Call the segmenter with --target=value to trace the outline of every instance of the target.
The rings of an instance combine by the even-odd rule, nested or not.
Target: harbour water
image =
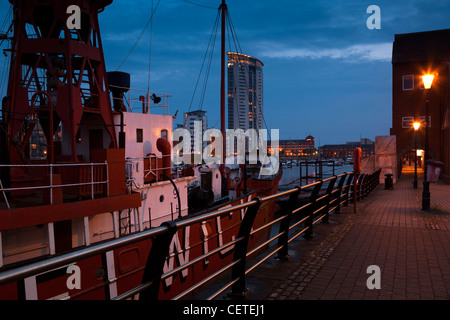
[[[307,168],[304,166],[300,166],[294,165],[291,167],[283,167],[283,173],[281,181],[280,179],[279,187],[285,189],[314,182],[314,179],[308,179],[307,182],[305,178],[300,185],[300,170],[302,170],[302,175],[303,177],[307,176],[306,171]],[[353,171],[353,164],[345,164],[338,166],[334,166],[334,175],[338,175],[347,172]],[[323,179],[333,176],[333,167],[324,165],[322,169]],[[315,169],[314,165],[308,165],[308,176],[315,176]]]

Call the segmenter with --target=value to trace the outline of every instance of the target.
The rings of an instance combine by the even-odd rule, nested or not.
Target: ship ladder
[[[131,234],[131,214],[130,216],[131,209],[127,209],[126,211],[124,210],[119,210],[119,236],[122,236],[127,234]]]

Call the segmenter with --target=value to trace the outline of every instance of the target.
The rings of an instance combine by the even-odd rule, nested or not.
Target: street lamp
[[[415,122],[413,123],[414,131],[415,149],[415,156],[414,163],[415,161],[414,174],[414,184],[413,182],[414,189],[417,189],[418,185],[417,178],[417,133],[420,127],[420,122]]]
[[[422,210],[427,212],[430,208],[430,199],[429,182],[427,176],[427,161],[429,158],[429,132],[428,134],[429,128],[429,101],[430,89],[433,83],[434,75],[430,74],[427,74],[422,76],[424,87],[427,92],[426,101],[425,129],[425,160],[423,188],[422,197]]]

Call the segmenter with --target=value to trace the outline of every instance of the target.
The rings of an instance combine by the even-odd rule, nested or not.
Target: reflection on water
[[[289,168],[283,168],[283,173],[282,178],[280,181],[279,186],[290,187],[288,186],[294,187],[300,185],[300,167],[302,170],[302,176],[305,177],[306,175],[306,167],[302,166],[293,166]],[[334,169],[334,175],[338,175],[347,172],[353,172],[353,165],[349,165],[335,166]],[[333,167],[323,165],[323,179],[333,176]],[[315,176],[315,167],[312,165],[308,167],[309,176]],[[303,179],[302,185],[305,185],[305,179]],[[314,180],[310,180],[308,183],[314,182]]]

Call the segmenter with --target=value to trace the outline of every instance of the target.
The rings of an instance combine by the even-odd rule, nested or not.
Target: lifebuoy
[[[354,172],[361,172],[362,168],[361,157],[362,156],[362,152],[361,148],[357,147],[358,148],[355,148],[353,155],[353,162]]]

